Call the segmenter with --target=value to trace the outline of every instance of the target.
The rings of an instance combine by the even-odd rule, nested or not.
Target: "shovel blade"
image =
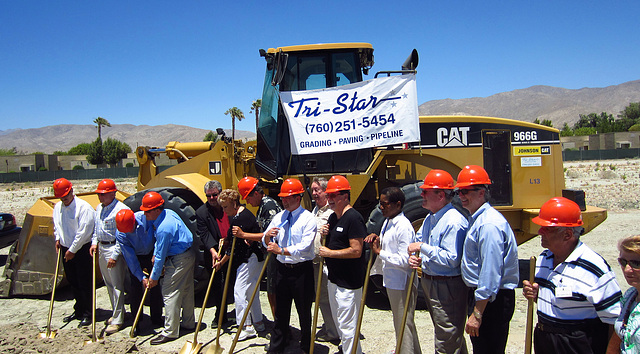
[[[209,347],[206,353],[207,354],[222,354],[224,350],[220,345],[216,343],[216,344]]]
[[[43,332],[39,333],[39,338],[46,339],[52,339],[56,337],[57,333],[57,331],[50,331],[47,333],[48,332]]]
[[[184,345],[179,352],[179,354],[198,354],[200,351],[202,347],[202,343],[192,343],[191,341],[187,341]]]

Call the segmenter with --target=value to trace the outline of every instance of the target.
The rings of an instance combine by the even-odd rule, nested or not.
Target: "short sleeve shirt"
[[[336,250],[340,250],[350,247],[350,239],[364,238],[367,234],[364,220],[360,213],[350,207],[339,220],[335,213],[329,216],[328,222],[330,231],[326,241],[326,245],[329,249]],[[357,289],[363,286],[365,274],[365,254],[364,249],[359,258],[346,259],[328,258],[325,259],[328,269],[328,279],[333,283],[340,287],[348,289]]]

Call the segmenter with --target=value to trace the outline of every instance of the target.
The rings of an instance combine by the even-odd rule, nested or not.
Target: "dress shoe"
[[[115,324],[111,324],[107,326],[105,330],[105,334],[110,335],[116,333],[120,330],[121,326],[122,325]]]
[[[79,325],[78,323],[78,328],[85,327],[91,325],[92,321],[91,318],[87,317],[83,317],[80,321]]]
[[[150,344],[153,345],[158,345],[170,342],[178,338],[172,338],[161,335],[158,336],[150,341]]]
[[[111,325],[114,318],[112,317],[111,317],[105,321],[106,326],[107,325]]]
[[[280,354],[283,352],[280,352],[273,350],[270,349],[270,343],[268,343],[264,348],[265,352],[268,354]]]
[[[63,318],[63,322],[66,323],[70,322],[76,319],[79,319],[80,317],[74,313],[72,313],[72,314]]]

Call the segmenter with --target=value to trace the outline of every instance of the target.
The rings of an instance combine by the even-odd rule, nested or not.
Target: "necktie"
[[[293,217],[291,212],[290,211],[287,217],[286,234],[285,233],[286,241],[286,245],[287,247],[291,245],[291,229],[293,222]]]

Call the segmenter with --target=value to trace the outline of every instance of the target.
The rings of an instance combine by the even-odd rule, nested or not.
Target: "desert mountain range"
[[[632,102],[640,102],[640,79],[602,88],[567,89],[540,85],[496,94],[488,97],[478,97],[462,99],[449,99],[428,101],[419,106],[419,114],[424,115],[475,115],[507,118],[531,122],[538,117],[541,121],[549,118],[557,129],[561,129],[565,122],[573,125],[582,114],[606,112],[615,116]],[[95,125],[63,125],[29,129],[17,129],[6,131],[0,131],[0,148],[8,149],[14,147],[21,152],[27,153],[36,152],[52,153],[57,150],[66,151],[79,144],[94,141],[97,135]],[[137,145],[164,146],[171,141],[191,142],[202,141],[208,130],[173,124],[153,126],[146,125],[114,124],[103,129],[103,139],[111,137],[127,143],[134,149]],[[236,131],[236,138],[245,139],[255,139],[255,132]],[[226,129],[227,136],[231,135],[230,129]]]

